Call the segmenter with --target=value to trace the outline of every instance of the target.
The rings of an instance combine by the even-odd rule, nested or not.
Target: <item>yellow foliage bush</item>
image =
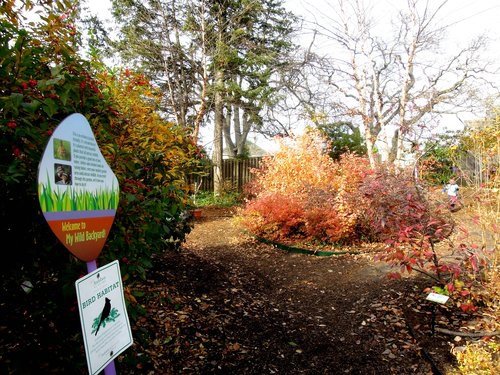
[[[492,342],[488,343],[480,342],[475,343],[469,343],[464,347],[460,347],[454,348],[452,352],[456,356],[459,366],[459,371],[453,371],[450,375],[487,375],[500,374],[500,344]]]

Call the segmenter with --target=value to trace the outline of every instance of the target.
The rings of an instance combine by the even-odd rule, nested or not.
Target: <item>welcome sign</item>
[[[81,260],[88,262],[96,259],[100,253],[107,238],[115,216],[119,198],[119,185],[116,177],[106,162],[100,151],[90,125],[85,117],[80,114],[73,114],[62,121],[52,134],[41,160],[38,173],[38,195],[43,214],[53,232],[69,251]]]

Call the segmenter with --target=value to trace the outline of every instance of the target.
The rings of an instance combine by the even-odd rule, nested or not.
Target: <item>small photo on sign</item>
[[[62,160],[71,161],[71,145],[70,141],[54,138],[53,141],[54,158]]]
[[[72,183],[72,169],[70,165],[60,164],[54,164],[55,179],[55,183],[59,185],[71,185]]]

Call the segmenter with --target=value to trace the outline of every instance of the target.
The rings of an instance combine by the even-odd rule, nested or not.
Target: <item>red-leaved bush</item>
[[[273,240],[280,240],[292,238],[300,238],[305,226],[303,205],[298,200],[291,197],[286,197],[279,193],[269,193],[261,196],[249,202],[246,207],[244,213],[246,227],[255,234]]]
[[[359,192],[365,200],[366,205],[363,215],[359,216],[359,224],[365,235],[375,241],[382,241],[386,243],[386,249],[379,258],[395,266],[398,272],[391,273],[393,277],[400,278],[402,272],[417,271],[430,277],[433,281],[433,290],[439,293],[451,296],[456,305],[464,312],[474,312],[479,304],[495,306],[494,298],[485,295],[484,290],[485,283],[491,282],[491,262],[495,254],[494,250],[469,243],[469,234],[465,228],[460,228],[463,238],[449,238],[455,226],[447,207],[437,203],[425,196],[426,189],[416,186],[411,174],[399,173],[395,174],[385,170],[379,170],[367,176],[360,188]],[[453,242],[457,239],[461,241],[458,246]],[[494,289],[495,293],[500,289]]]
[[[252,198],[243,210],[243,222],[250,231],[262,237],[278,241],[298,240],[303,242],[344,243],[363,240],[385,244],[385,251],[378,257],[396,267],[393,277],[401,277],[402,272],[417,271],[430,277],[436,291],[453,296],[462,311],[474,311],[478,285],[484,277],[480,275],[486,266],[486,255],[467,245],[455,250],[453,256],[449,256],[450,248],[441,245],[452,233],[454,225],[448,210],[428,199],[425,187],[416,185],[414,178],[409,171],[392,171],[388,168],[371,170],[366,159],[350,154],[343,155],[337,163],[328,157],[328,142],[312,130],[299,137],[282,140],[280,151],[273,157],[265,160],[262,168],[256,171],[256,177],[248,191]]]
[[[437,242],[448,236],[451,232],[452,226],[448,213],[443,211],[443,207],[432,204],[427,198],[423,189],[418,189],[411,174],[400,171],[394,173],[387,169],[380,169],[366,176],[358,192],[360,196],[359,200],[364,200],[364,208],[360,220],[360,225],[367,236],[374,241],[385,241],[401,239],[417,232]]]
[[[346,225],[344,218],[339,215],[332,207],[318,208],[313,208],[305,211],[305,217],[306,223],[305,232],[307,236],[325,242],[334,243],[339,241],[350,235],[351,230],[350,226]]]

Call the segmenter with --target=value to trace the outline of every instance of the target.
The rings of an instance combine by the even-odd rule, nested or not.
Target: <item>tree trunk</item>
[[[214,195],[218,196],[223,193],[223,176],[222,172],[223,156],[223,129],[224,125],[223,106],[223,97],[221,92],[223,84],[223,72],[219,70],[216,73],[216,88],[214,108],[215,114],[214,139],[214,145],[212,158],[214,173]]]
[[[226,114],[225,118],[223,122],[223,135],[226,146],[227,153],[228,151],[229,153],[229,157],[233,158],[237,156],[237,148],[231,137],[231,123],[233,116],[232,110],[232,106],[227,104],[226,109]]]
[[[366,141],[367,152],[371,168],[375,168],[377,164],[377,163],[374,151],[374,147],[375,147],[373,139],[371,130],[369,124],[365,124],[364,127],[365,143]]]
[[[404,167],[404,154],[405,156],[403,133],[402,135],[400,131],[398,134],[396,148],[395,165],[398,167]]]
[[[233,126],[235,138],[235,157],[240,156],[242,153],[242,144],[241,146],[242,140],[241,134],[240,115],[240,109],[239,104],[235,104],[234,107],[234,123],[233,121],[234,126]],[[245,140],[243,140],[244,144]]]
[[[398,146],[400,141],[400,130],[396,129],[393,134],[393,135],[388,144],[388,155],[387,159],[388,163],[393,164],[395,164],[397,157],[398,150]],[[389,138],[388,141],[389,142]]]
[[[242,131],[240,135],[240,138],[238,142],[238,153],[239,155],[243,155],[246,150],[245,151],[245,146],[247,142],[248,135],[251,128],[250,115],[244,110],[243,109],[242,127]]]

